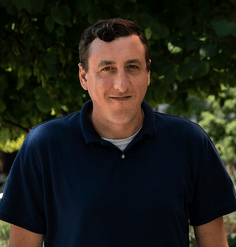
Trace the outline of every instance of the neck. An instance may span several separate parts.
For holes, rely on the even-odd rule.
[[[104,138],[113,139],[124,139],[129,137],[135,134],[141,127],[142,126],[144,117],[143,116],[141,108],[140,111],[134,117],[134,118],[127,122],[119,123],[117,123],[111,122],[105,119],[101,122],[101,118],[96,118],[96,114],[92,111],[89,116],[92,123],[94,127],[100,136]]]

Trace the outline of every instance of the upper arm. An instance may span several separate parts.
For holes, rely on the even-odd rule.
[[[11,225],[10,234],[10,238],[9,247],[42,247],[43,243],[43,234],[38,234],[27,230],[17,226],[13,225]]]
[[[227,239],[226,237],[224,225],[223,221],[223,217],[220,217],[208,223],[194,227],[195,234],[197,245],[199,247],[228,247]]]

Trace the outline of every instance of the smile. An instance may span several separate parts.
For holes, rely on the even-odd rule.
[[[118,101],[125,101],[131,98],[131,96],[126,96],[124,97],[109,97],[112,99]]]

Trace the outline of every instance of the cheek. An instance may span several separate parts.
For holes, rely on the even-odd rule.
[[[138,90],[138,89],[142,90],[147,87],[149,82],[148,83],[148,79],[147,76],[142,76],[144,77],[133,78],[132,83],[133,87]]]
[[[95,80],[96,85],[100,90],[104,90],[105,91],[112,87],[113,82],[113,78],[112,76],[102,77],[100,76],[96,79],[98,80]]]
[[[94,77],[93,80],[88,83],[88,91],[96,97],[97,96],[100,94],[106,94],[106,92],[110,90],[111,87],[112,89],[112,79],[110,78],[106,78]]]

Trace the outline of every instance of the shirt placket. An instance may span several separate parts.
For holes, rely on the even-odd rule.
[[[127,158],[127,154],[122,152],[119,157],[118,162],[118,170],[119,174],[126,174],[130,173],[130,165]]]

